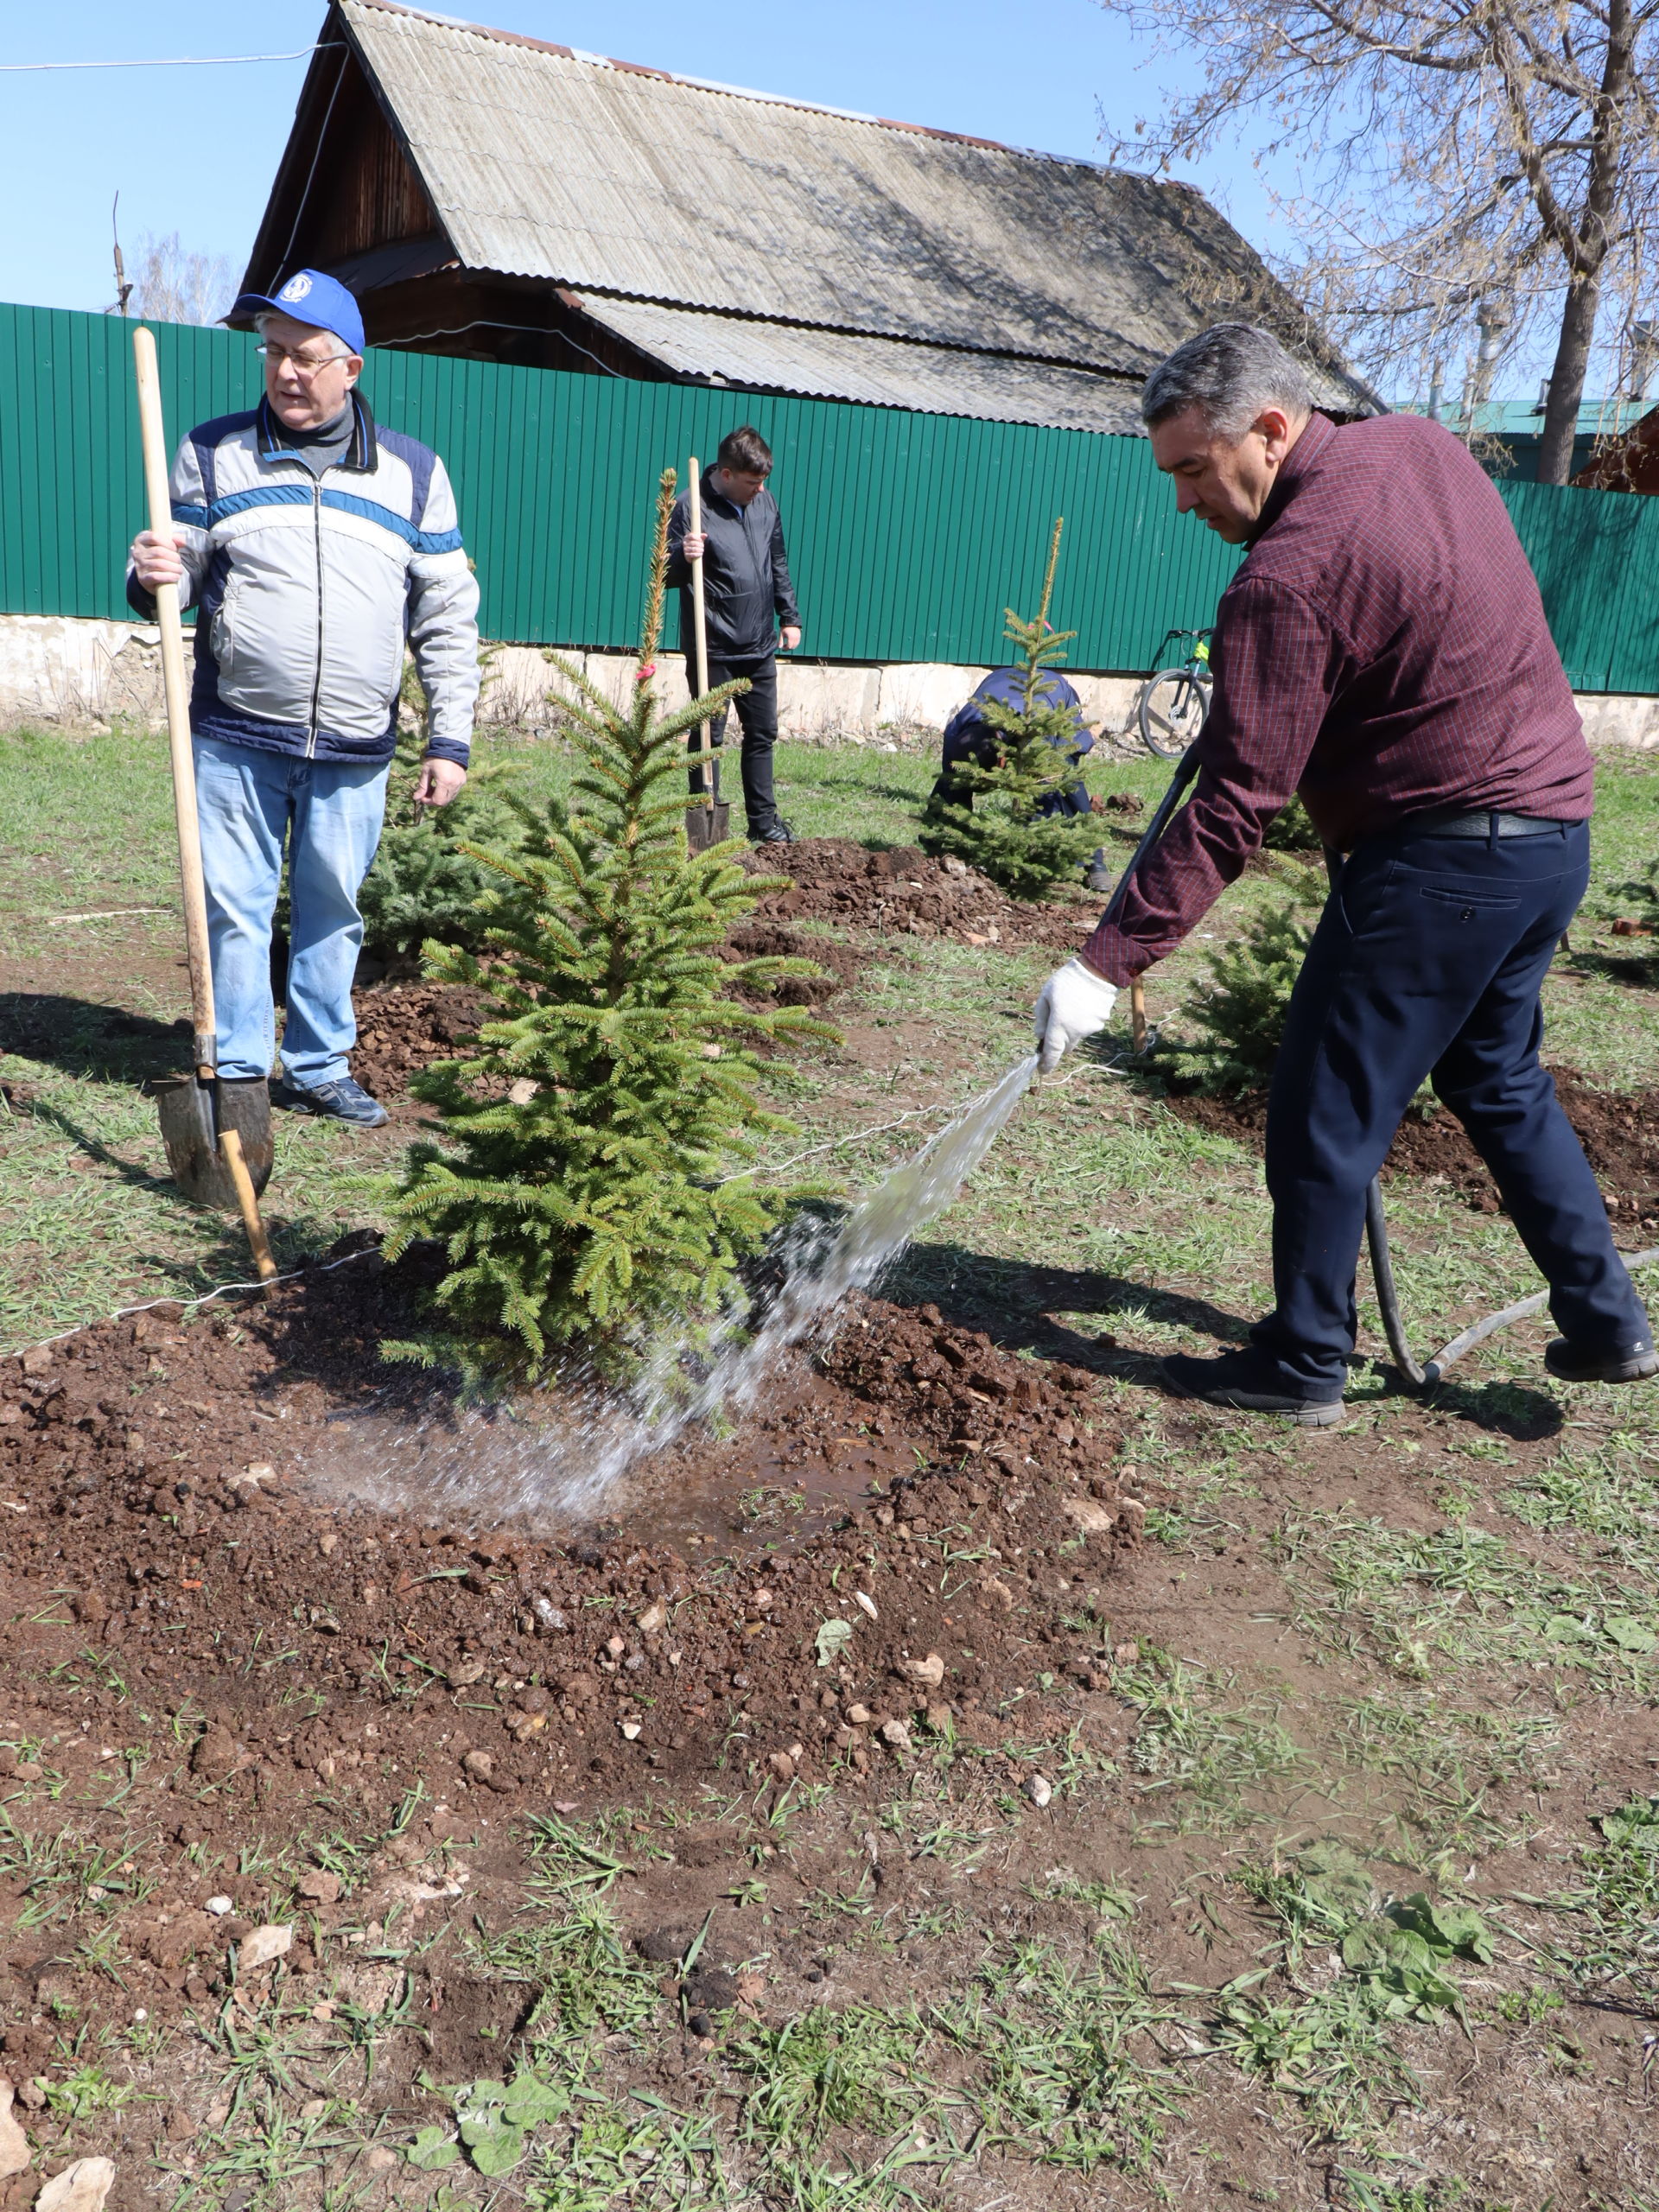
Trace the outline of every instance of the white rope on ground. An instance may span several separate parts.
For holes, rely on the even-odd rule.
[[[29,1344],[0,1349],[0,1358],[18,1358],[29,1351],[42,1349],[117,1319],[169,1306],[192,1312],[223,1296],[234,1294],[257,1292],[300,1279],[306,1274],[335,1270],[379,1251],[378,1244],[335,1260],[315,1262],[276,1276],[268,1282],[234,1282],[221,1284],[197,1297],[187,1299],[166,1295],[119,1309]]]

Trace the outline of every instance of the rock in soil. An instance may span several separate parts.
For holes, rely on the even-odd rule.
[[[95,2157],[79,2159],[45,2183],[35,2200],[35,2212],[101,2212],[115,2180],[116,2168],[109,2158]]]
[[[13,2114],[14,2091],[10,2081],[0,2075],[0,2178],[7,2178],[26,2171],[30,2163],[30,2149],[25,2134]]]

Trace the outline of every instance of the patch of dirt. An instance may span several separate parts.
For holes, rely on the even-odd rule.
[[[352,1072],[358,1082],[374,1096],[388,1103],[402,1096],[413,1072],[437,1059],[451,1055],[484,1018],[487,1002],[482,993],[461,987],[418,982],[388,982],[356,988],[353,995],[359,1039],[352,1055]]]
[[[390,1105],[404,1095],[410,1078],[419,1069],[451,1054],[487,1015],[487,1000],[477,990],[419,981],[388,980],[359,986],[353,994],[359,1037],[351,1059],[353,1076],[373,1096]],[[785,978],[772,989],[742,994],[756,1004],[818,1006],[855,981],[867,957],[851,948],[767,920],[737,926],[719,952],[729,963],[778,954],[808,957],[829,972],[822,978]]]
[[[953,856],[933,859],[914,846],[872,850],[847,838],[819,838],[755,849],[742,857],[750,872],[791,876],[790,888],[762,896],[756,912],[767,919],[818,918],[880,933],[952,938],[972,944],[1018,942],[1077,947],[1091,926],[1102,903],[1099,896],[1078,888],[1059,892],[1052,903],[1034,904],[1010,899],[988,880]]]
[[[366,1915],[467,1921],[488,1897],[491,1870],[518,1813],[572,1814],[673,1789],[702,1807],[639,1900],[650,1956],[674,1964],[706,1916],[721,1919],[683,1993],[694,2040],[766,1984],[732,1978],[751,1943],[732,1916],[754,1863],[708,1802],[749,1766],[760,1785],[890,1789],[954,1730],[1018,1787],[1033,1771],[1020,1745],[1088,1721],[1106,1745],[1122,1739],[1101,1584],[1139,1544],[1147,1508],[1111,1471],[1119,1435],[1087,1370],[1016,1357],[925,1307],[861,1300],[814,1366],[808,1393],[677,1454],[680,1471],[772,1453],[782,1481],[818,1488],[817,1511],[746,1510],[728,1485],[723,1541],[671,1542],[649,1508],[554,1536],[380,1511],[341,1495],[315,1471],[338,1420],[386,1396],[377,1340],[406,1325],[418,1276],[359,1245],[354,1260],[208,1323],[162,1308],[0,1363],[0,1791],[14,1818],[55,1834],[67,1817],[56,1786],[30,1811],[44,1761],[81,1808],[113,1786],[139,1906],[124,1916],[118,1980],[41,1927],[9,1925],[16,1885],[0,1885],[0,2063],[16,2077],[55,2067],[62,2018],[82,2037],[124,2031],[139,2005],[157,2033],[228,1996],[236,1944],[268,1923],[294,1923],[287,1983],[376,2010],[402,1987],[398,1972],[351,1952]],[[524,1990],[468,1974],[454,1944],[411,1970],[425,2052],[444,2078],[493,2065],[532,2003]],[[378,1843],[372,1860],[341,1862],[307,1844],[344,1809]],[[788,1975],[821,1980],[828,1965],[790,1942]],[[284,1850],[314,1857],[297,1889],[272,1864]],[[265,1838],[251,1873],[234,1872],[252,1833]],[[436,1394],[418,1385],[406,1410],[435,1412]]]
[[[1577,1071],[1560,1065],[1551,1069],[1560,1100],[1600,1182],[1609,1213],[1617,1222],[1659,1227],[1659,1088],[1625,1093],[1593,1090]],[[1426,1119],[1413,1114],[1403,1122],[1390,1148],[1383,1172],[1453,1185],[1472,1211],[1491,1215],[1503,1211],[1495,1182],[1455,1116],[1442,1107]],[[1172,1091],[1166,1102],[1174,1114],[1197,1126],[1260,1150],[1266,1121],[1266,1096],[1258,1092],[1230,1098]]]
[[[774,921],[759,921],[734,928],[721,951],[721,957],[734,962],[781,956],[809,958],[826,972],[822,977],[785,977],[772,987],[738,992],[738,995],[759,1005],[821,1006],[842,988],[855,983],[868,961],[867,954],[822,937],[806,935]]]
[[[181,1714],[185,1764],[211,1795],[187,1789],[180,1806],[204,1838],[258,1814],[275,1827],[323,1780],[389,1806],[416,1769],[439,1794],[544,1800],[557,1781],[706,1776],[740,1710],[756,1743],[810,1776],[842,1751],[865,1768],[921,1730],[1002,1695],[1023,1671],[1007,1615],[1033,1591],[1095,1585],[1138,1539],[1146,1509],[1109,1472],[1117,1436],[1092,1403],[1099,1379],[1079,1369],[1016,1358],[925,1308],[861,1301],[815,1365],[809,1403],[747,1421],[739,1435],[680,1446],[681,1473],[695,1479],[700,1455],[751,1470],[769,1453],[784,1483],[818,1487],[820,1511],[743,1515],[731,1480],[719,1563],[665,1543],[649,1503],[558,1540],[543,1533],[401,1518],[359,1503],[315,1471],[331,1455],[333,1423],[386,1395],[378,1339],[407,1325],[415,1280],[371,1255],[282,1291],[268,1306],[183,1328],[164,1313],[105,1325],[0,1365],[0,1491],[10,1516],[0,1595],[0,1662],[35,1733],[79,1702],[49,1671],[81,1653]],[[916,1540],[950,1526],[981,1560],[942,1598],[938,1556]],[[820,1668],[815,1638],[831,1616],[851,1623],[841,1666]],[[411,1420],[440,1414],[429,1386],[407,1402]],[[891,1531],[879,1569],[868,1563],[870,1533]],[[1090,1681],[1098,1659],[1068,1652]]]

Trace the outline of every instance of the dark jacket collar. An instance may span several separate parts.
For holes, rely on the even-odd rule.
[[[1279,470],[1256,525],[1245,543],[1253,547],[1277,520],[1305,478],[1336,434],[1337,426],[1323,415],[1314,412]]]
[[[360,391],[354,388],[349,396],[353,415],[352,442],[337,467],[362,473],[372,471],[378,464],[378,445],[372,413]],[[263,461],[271,461],[292,454],[294,448],[284,441],[281,426],[270,407],[268,397],[262,396],[257,412],[258,454]]]

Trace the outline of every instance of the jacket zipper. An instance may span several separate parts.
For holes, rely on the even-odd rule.
[[[316,630],[316,653],[309,730],[306,752],[307,760],[315,758],[318,735],[321,689],[324,654],[324,607],[321,529],[321,480],[320,475],[313,478],[314,505],[314,544],[316,564],[317,620]]]

